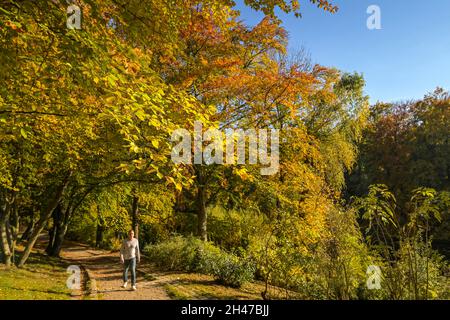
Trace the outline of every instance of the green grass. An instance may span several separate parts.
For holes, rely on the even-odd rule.
[[[70,291],[66,286],[66,281],[69,274],[66,273],[66,267],[62,262],[57,259],[53,259],[40,254],[32,254],[24,268],[20,269],[13,267],[8,269],[0,264],[0,300],[54,300],[71,299]]]
[[[144,276],[143,276],[146,281],[154,281],[158,278],[153,275],[154,274],[146,273],[145,273]]]
[[[186,300],[191,298],[190,296],[185,294],[177,288],[178,287],[173,285],[167,284],[165,284],[164,287],[167,293],[170,297],[171,299],[178,300]]]
[[[170,283],[163,285],[168,295],[173,299],[179,300],[194,299],[206,300],[211,299],[230,299],[249,300],[247,299],[257,300],[261,299],[260,293],[263,288],[261,284],[251,283],[247,283],[241,289],[227,287],[217,283],[211,276],[192,273],[191,274],[184,273],[174,274],[171,276],[172,280]]]

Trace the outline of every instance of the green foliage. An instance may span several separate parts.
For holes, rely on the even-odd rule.
[[[235,287],[241,287],[244,283],[252,281],[254,278],[255,270],[255,266],[253,262],[247,259],[243,260],[233,255],[227,254],[222,254],[216,258],[217,260],[213,262],[214,266],[213,274],[216,279],[221,283],[228,286]]]
[[[209,227],[209,240],[228,251],[235,251],[235,253],[239,254],[238,250],[245,250],[248,248],[250,237],[258,232],[264,222],[264,218],[262,214],[258,213],[253,210],[245,209],[238,210],[234,209],[226,209],[220,206],[208,207]]]
[[[157,244],[145,246],[144,250],[145,254],[149,256],[150,260],[155,263],[158,267],[170,270],[192,272],[196,270],[198,265],[203,269],[208,270],[207,265],[203,266],[200,259],[198,258],[199,250],[205,250],[206,252],[215,251],[216,254],[219,254],[220,250],[209,243],[205,243],[193,237],[183,238],[185,237],[177,236],[165,241]]]
[[[126,234],[131,227],[131,221],[129,213],[126,208],[124,203],[127,199],[126,194],[120,193],[124,189],[117,187],[95,194],[91,195],[86,203],[73,218],[72,222],[69,227],[68,236],[71,239],[110,249],[117,249],[121,242],[116,239],[118,235]],[[101,237],[98,239],[98,232],[101,232]]]
[[[78,241],[90,244],[95,246],[96,238],[97,221],[96,217],[88,213],[80,214],[74,217],[67,233],[67,238],[74,241]]]
[[[190,272],[195,272],[212,275],[222,284],[233,287],[239,287],[246,282],[251,281],[254,276],[255,268],[252,262],[248,260],[238,258],[237,256],[224,252],[210,243],[191,237],[186,238],[177,236],[158,244],[145,246],[144,252],[149,256],[151,261],[161,268],[168,270],[172,270]]]
[[[432,238],[430,233],[433,220],[441,221],[440,210],[448,210],[446,198],[447,193],[439,193],[432,189],[426,188],[420,188],[413,191],[410,199],[406,206],[408,208],[407,221],[403,220],[395,206],[396,198],[384,185],[370,186],[370,191],[367,197],[355,201],[357,207],[362,213],[362,218],[369,222],[365,232],[372,251],[381,258],[383,277],[383,294],[385,299],[447,299],[450,281],[448,264],[439,253],[432,249]]]
[[[401,243],[399,249],[396,253],[396,259],[394,264],[386,264],[382,270],[384,274],[384,282],[383,286],[385,295],[384,299],[413,300],[420,300],[449,299],[450,278],[449,274],[450,268],[449,263],[437,252],[431,249],[430,243],[425,242],[423,238],[418,237]]]
[[[328,299],[335,299],[344,300],[361,298],[360,289],[366,287],[366,269],[374,259],[370,254],[361,234],[359,228],[354,211],[350,209],[338,208],[330,211],[327,217],[327,234],[318,246],[317,251],[310,263],[312,263],[311,268],[316,271],[312,275],[320,286],[318,292],[322,292]]]
[[[174,194],[172,190],[168,189],[162,184],[157,185],[145,186],[140,186],[139,195],[139,215],[138,219],[141,227],[139,237],[142,244],[155,243],[167,240],[176,230],[176,219],[173,208],[174,202]]]
[[[363,240],[353,211],[336,207],[329,210],[326,215],[324,230],[320,237],[313,242],[307,243],[308,231],[295,217],[279,216],[276,223],[268,223],[253,236],[249,252],[257,262],[258,269],[257,273],[260,278],[269,284],[276,285],[286,289],[285,294],[286,299],[298,298],[305,299],[354,299],[361,298],[361,288],[365,288],[366,268],[374,258],[370,255],[367,247]],[[268,299],[273,293],[269,289],[265,294]]]

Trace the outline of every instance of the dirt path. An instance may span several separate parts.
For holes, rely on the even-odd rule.
[[[163,286],[168,279],[163,275],[155,279],[149,279],[144,275],[150,274],[151,268],[144,260],[137,267],[137,291],[131,291],[129,285],[127,289],[121,288],[122,282],[122,266],[119,261],[118,253],[113,253],[103,250],[95,250],[87,246],[75,243],[67,243],[63,250],[61,257],[73,265],[78,265],[84,267],[95,281],[97,298],[107,300],[161,300],[170,299]]]

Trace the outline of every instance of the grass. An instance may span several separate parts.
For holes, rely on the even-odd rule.
[[[196,273],[189,273],[172,271],[168,272],[157,267],[150,262],[146,267],[145,272],[143,277],[145,281],[160,281],[167,294],[171,299],[180,300],[262,300],[262,293],[265,289],[265,284],[261,281],[247,282],[240,288],[234,288],[222,285],[215,280],[213,276]],[[299,299],[300,297],[293,292],[287,292],[283,289],[275,286],[269,286],[268,295],[271,299]],[[141,265],[141,272],[143,270]]]
[[[146,281],[154,281],[158,278],[156,277],[152,274],[149,273],[145,273],[143,277]]]
[[[264,286],[261,282],[247,283],[240,288],[235,288],[227,287],[217,283],[211,276],[192,273],[178,273],[170,275],[172,281],[170,281],[164,285],[165,290],[172,299],[181,300],[191,299],[198,300],[262,300],[261,292],[264,291]]]
[[[32,253],[24,268],[19,269],[15,267],[6,268],[5,266],[0,265],[0,300],[63,300],[71,298],[70,291],[66,286],[66,282],[68,275],[65,270],[67,266],[58,259],[50,258],[42,254]]]
[[[178,287],[173,285],[167,284],[165,284],[164,287],[167,293],[171,299],[178,300],[188,300],[190,297],[177,288]]]

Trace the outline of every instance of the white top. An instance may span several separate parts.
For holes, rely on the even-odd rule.
[[[122,244],[120,251],[120,254],[123,259],[126,260],[132,259],[137,257],[138,260],[140,260],[140,253],[138,240],[134,237],[131,241],[130,239],[125,239]]]

